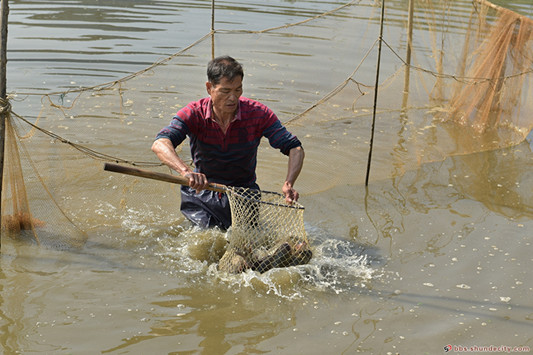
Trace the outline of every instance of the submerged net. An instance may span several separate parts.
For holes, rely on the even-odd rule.
[[[150,150],[154,137],[181,106],[205,96],[205,66],[213,55],[230,54],[242,63],[245,69],[245,95],[267,104],[303,143],[307,160],[296,187],[303,198],[343,185],[360,184],[364,181],[374,100],[377,47],[380,21],[379,4],[372,0],[336,4],[324,14],[308,9],[309,19],[259,31],[222,29],[210,32],[183,50],[119,80],[89,88],[78,88],[42,95],[38,93],[13,93],[11,97],[15,107],[8,124],[6,143],[7,151],[2,194],[2,236],[26,236],[33,241],[59,247],[80,247],[92,233],[130,232],[135,224],[167,226],[179,216],[179,194],[174,185],[106,173],[102,168],[103,162],[116,162],[167,172]],[[414,1],[413,17],[409,16],[404,2],[389,2],[385,17],[377,112],[376,132],[371,178],[375,180],[398,176],[425,163],[439,161],[451,156],[507,147],[522,143],[533,127],[533,99],[531,80],[533,73],[533,24],[528,18],[485,1],[454,0]],[[264,258],[307,250],[302,207],[278,207],[281,214],[271,219],[281,223],[273,227],[263,219],[269,211],[250,209],[255,217],[244,214],[242,228],[234,228],[226,259],[234,257],[249,267],[256,267]],[[287,164],[280,154],[263,144],[259,147],[258,182],[263,189],[278,191],[286,174]],[[187,143],[179,147],[181,157],[190,159]],[[232,210],[239,210],[239,202],[232,200]],[[262,200],[271,194],[262,192]]]
[[[312,254],[305,230],[303,217],[304,209],[298,202],[288,206],[283,195],[279,193],[240,188],[231,188],[228,194],[231,208],[232,224],[228,249],[219,262],[219,270],[235,273],[250,269],[260,272],[264,272],[277,267],[285,267],[305,264],[310,261]]]

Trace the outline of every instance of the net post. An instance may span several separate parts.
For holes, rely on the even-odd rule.
[[[212,0],[211,5],[211,43],[212,59],[216,58],[215,57],[215,37],[214,39],[215,33],[215,0]]]
[[[8,17],[9,9],[8,0],[1,0],[0,19],[1,40],[0,55],[1,68],[0,81],[0,97],[6,100],[7,88],[6,72],[7,60],[7,48],[8,26]]]
[[[1,33],[0,44],[0,97],[3,101],[7,99],[7,81],[6,77],[7,57],[7,46],[8,24],[8,15],[9,11],[8,0],[1,0],[0,11],[0,29]],[[3,110],[0,114],[0,229],[1,225],[2,210],[1,206],[2,196],[4,157],[5,133],[5,123],[9,113],[8,110]],[[1,245],[1,236],[0,238],[0,247]]]
[[[374,99],[372,121],[370,144],[367,164],[367,168],[365,182],[365,186],[368,186],[371,165],[373,146],[375,127],[376,115],[378,94],[379,82],[380,65],[381,59],[381,54],[383,38],[384,17],[385,9],[385,0],[382,0],[381,9],[380,32],[379,36],[378,53],[376,74],[374,94]]]

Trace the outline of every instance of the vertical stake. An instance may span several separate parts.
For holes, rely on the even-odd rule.
[[[212,53],[212,59],[216,58],[215,57],[215,42],[214,44],[215,38],[214,39],[215,29],[215,0],[212,0],[211,7],[211,31],[212,47],[211,45]]]
[[[1,67],[0,72],[0,97],[6,100],[7,90],[6,70],[7,60],[7,49],[8,21],[8,17],[9,9],[8,0],[1,0],[1,6],[0,29],[1,33],[0,54],[0,62]]]
[[[383,37],[383,29],[385,6],[385,0],[382,0],[381,13],[380,27],[380,31],[378,47],[378,53],[376,74],[374,95],[373,114],[372,119],[372,123],[370,143],[366,176],[365,182],[365,186],[368,186],[372,155],[375,126],[377,104],[379,81],[380,64],[381,58],[381,53]]]
[[[8,0],[1,0],[0,15],[0,29],[1,33],[0,44],[0,97],[3,101],[7,101],[7,78],[6,74],[7,60],[7,48],[8,26],[8,15],[9,11]],[[5,134],[5,123],[9,113],[7,110],[3,110],[0,114],[0,229],[1,225],[2,210],[1,206],[2,198],[3,174],[4,168],[4,156]],[[0,247],[1,245],[1,236],[0,238]]]

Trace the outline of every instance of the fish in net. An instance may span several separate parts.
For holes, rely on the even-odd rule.
[[[303,220],[304,207],[298,203],[287,204],[283,195],[279,193],[252,189],[230,187],[227,191],[231,209],[232,223],[228,249],[219,262],[219,269],[232,273],[237,273],[250,269],[260,272],[265,272],[273,268],[293,266],[309,263],[312,254],[305,230]]]

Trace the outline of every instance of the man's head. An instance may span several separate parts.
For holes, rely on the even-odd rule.
[[[240,63],[233,58],[229,56],[221,56],[216,58],[215,58],[208,63],[207,74],[208,81],[213,85],[218,85],[223,77],[231,81],[240,75],[241,81],[244,76],[243,69]]]
[[[217,117],[224,120],[232,118],[238,108],[239,97],[242,95],[243,90],[242,86],[243,72],[242,66],[235,60],[228,56],[224,56],[213,59],[209,62],[207,71],[208,77],[206,84],[206,89],[212,100],[213,109]]]

